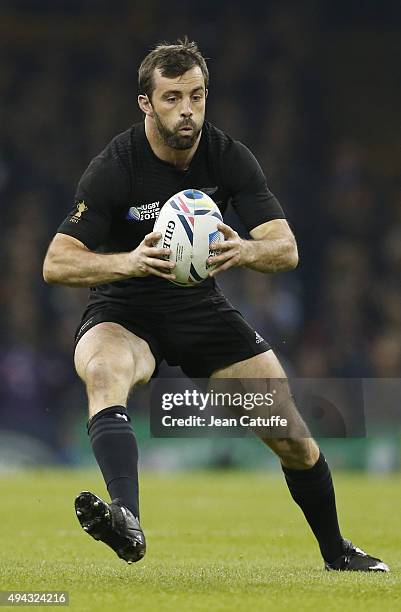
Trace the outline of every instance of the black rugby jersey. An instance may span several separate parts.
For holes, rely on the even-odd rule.
[[[131,251],[138,246],[146,234],[150,233],[162,206],[174,194],[185,189],[198,189],[207,193],[218,205],[223,215],[230,201],[248,231],[267,221],[286,217],[276,198],[268,189],[265,176],[256,159],[247,147],[227,135],[208,122],[204,123],[200,142],[188,169],[183,171],[160,159],[154,154],[146,137],[144,122],[140,122],[115,137],[98,156],[93,159],[79,182],[73,209],[59,227],[58,232],[77,238],[90,249],[105,253]],[[135,277],[91,288],[90,302],[123,302],[145,297],[199,295],[209,291],[215,284],[215,279],[207,279],[202,283],[193,287],[180,287],[164,279],[151,275],[146,277]]]

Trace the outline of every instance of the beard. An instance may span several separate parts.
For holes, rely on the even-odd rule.
[[[166,145],[174,149],[180,150],[184,150],[192,148],[196,141],[202,129],[203,123],[199,128],[193,120],[189,118],[178,123],[174,129],[170,130],[162,121],[159,115],[154,110],[154,115],[153,115],[156,126],[163,141]],[[179,130],[184,127],[191,127],[193,131],[187,135],[180,133]]]

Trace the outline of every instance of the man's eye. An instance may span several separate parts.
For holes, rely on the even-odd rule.
[[[202,98],[202,96],[200,95],[197,95],[193,96],[193,101],[197,102],[201,100]]]
[[[170,97],[166,99],[168,100],[166,101],[174,103],[176,100],[176,98],[174,97]]]

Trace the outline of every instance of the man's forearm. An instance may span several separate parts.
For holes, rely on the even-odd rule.
[[[111,282],[121,280],[127,277],[127,261],[128,253],[103,254],[94,252],[73,246],[69,246],[63,252],[49,253],[46,259],[43,272],[45,280],[49,283],[60,284],[76,287],[87,287],[94,286]]]
[[[298,263],[298,253],[295,240],[291,237],[284,238],[251,240],[244,241],[245,257],[245,266],[254,270],[266,273],[272,273],[294,269]]]

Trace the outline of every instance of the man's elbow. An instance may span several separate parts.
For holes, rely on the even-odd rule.
[[[59,280],[57,273],[56,268],[52,263],[50,258],[46,257],[44,261],[43,268],[42,273],[43,271],[43,278],[46,283],[51,284],[56,284],[60,281]]]
[[[297,266],[299,262],[298,250],[296,244],[295,239],[290,241],[289,241],[283,249],[281,253],[279,269],[277,270],[282,272],[294,270]]]
[[[297,246],[295,242],[294,240],[294,242],[289,250],[287,261],[288,266],[287,270],[291,270],[295,269],[298,265],[299,261],[299,256]]]

